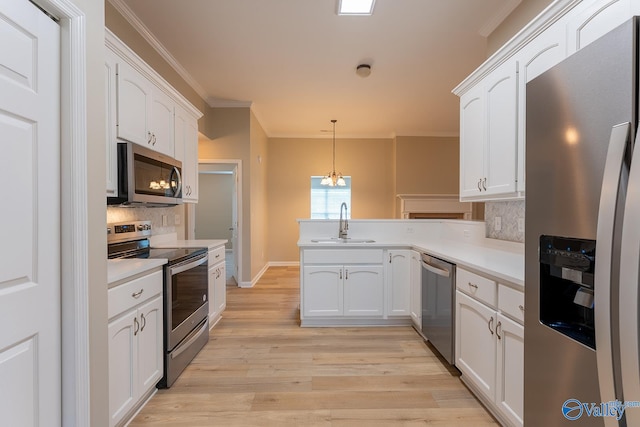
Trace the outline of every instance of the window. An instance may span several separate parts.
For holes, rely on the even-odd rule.
[[[351,210],[350,202],[351,196],[351,177],[345,175],[346,186],[338,187],[334,187],[324,186],[320,184],[323,177],[319,176],[311,176],[311,219],[339,219],[340,215],[340,207],[344,201],[347,205],[347,218],[350,218]]]

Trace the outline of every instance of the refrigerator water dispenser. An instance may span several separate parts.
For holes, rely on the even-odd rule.
[[[540,239],[539,253],[540,257],[540,321],[549,327],[595,350],[594,297],[594,274],[596,241],[563,237],[542,235]]]

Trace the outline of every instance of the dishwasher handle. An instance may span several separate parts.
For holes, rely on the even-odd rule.
[[[430,263],[431,257],[426,255],[422,255],[422,267],[431,272],[440,276],[447,277],[447,278],[451,276],[451,269],[442,268],[439,266],[434,265]]]

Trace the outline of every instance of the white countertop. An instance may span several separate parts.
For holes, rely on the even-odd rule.
[[[114,259],[112,260],[108,260],[108,284],[110,285],[119,281],[133,276],[162,266],[167,263],[167,259]]]
[[[497,241],[493,239],[484,239],[479,242],[465,243],[450,239],[444,239],[434,238],[427,241],[418,241],[410,243],[403,243],[379,241],[372,243],[315,243],[310,240],[302,240],[298,242],[298,246],[303,249],[318,248],[380,248],[384,249],[399,248],[411,248],[420,252],[424,252],[454,263],[461,267],[465,267],[514,285],[524,287],[524,245],[520,243]]]

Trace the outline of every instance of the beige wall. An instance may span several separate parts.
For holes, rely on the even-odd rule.
[[[267,171],[268,223],[269,232],[268,253],[269,261],[280,261],[287,262],[298,261],[299,255],[296,244],[298,239],[298,226],[296,219],[310,217],[310,177],[325,175],[330,172],[332,161],[332,142],[330,138],[318,139],[272,138],[268,142],[269,167]],[[343,139],[337,138],[336,143],[336,171],[352,177],[352,218],[392,218],[394,212],[393,139]]]
[[[459,137],[396,137],[396,194],[458,194],[459,190]]]
[[[239,220],[242,227],[242,265],[238,280],[245,282],[251,280],[251,215],[251,170],[250,147],[250,113],[249,108],[214,108],[212,112],[212,129],[216,130],[212,135],[212,139],[201,139],[199,142],[198,159],[240,160],[242,164],[242,214]]]
[[[491,33],[487,39],[487,58],[494,53],[516,34],[549,5],[554,0],[523,0],[519,6]]]
[[[251,277],[254,278],[267,265],[268,249],[267,245],[268,233],[267,182],[267,172],[269,168],[269,162],[267,152],[268,139],[263,129],[253,113],[250,113],[250,140],[251,208],[250,212],[251,220]]]

